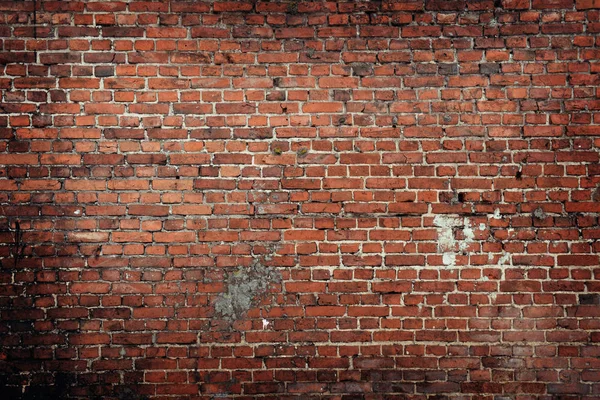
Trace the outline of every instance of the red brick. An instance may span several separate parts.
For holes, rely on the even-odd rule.
[[[358,2],[147,1],[65,2],[0,2],[1,69],[0,158],[0,292],[0,357],[11,364],[3,373],[6,397],[30,396],[35,390],[61,397],[122,396],[156,399],[219,396],[252,398],[327,397],[345,398],[442,397],[494,398],[500,396],[593,398],[597,393],[598,292],[600,185],[600,146],[597,39],[599,3],[595,0],[422,0]],[[222,305],[239,299],[250,308],[228,319]],[[59,387],[61,372],[82,385]]]

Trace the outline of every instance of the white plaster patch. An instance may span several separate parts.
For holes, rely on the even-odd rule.
[[[507,263],[507,261],[510,261],[510,254],[505,252],[503,252],[503,254],[501,258],[499,259],[497,264],[499,265],[503,265]]]
[[[466,251],[475,238],[475,233],[471,225],[469,218],[464,218],[456,216],[440,215],[436,215],[433,222],[438,229],[438,248],[443,254],[442,259],[443,265],[453,266],[455,265],[457,253]],[[462,228],[464,239],[456,240],[454,233],[454,228]]]
[[[456,242],[453,231],[454,227],[462,226],[462,219],[458,217],[453,216],[441,215],[437,215],[434,219],[433,223],[438,229],[438,246],[439,250],[445,252],[449,251],[452,252],[455,250]]]
[[[474,231],[471,226],[470,220],[468,218],[464,218],[464,227],[463,232],[465,237],[464,240],[459,241],[459,248],[462,252],[463,251],[467,249],[470,243],[474,242],[475,235]]]
[[[456,260],[456,254],[447,252],[443,254],[443,258],[442,260],[445,266],[446,265],[454,265]]]

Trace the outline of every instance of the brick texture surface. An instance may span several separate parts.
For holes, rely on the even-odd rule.
[[[0,1],[0,397],[11,399],[330,399],[430,399],[501,400],[599,399],[600,390],[600,0],[182,1],[36,1]]]

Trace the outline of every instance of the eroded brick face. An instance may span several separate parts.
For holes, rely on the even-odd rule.
[[[40,1],[0,1],[0,385],[2,398],[159,399],[183,398],[362,399],[597,399],[600,395],[600,267],[600,111],[600,0],[469,0],[213,2],[203,1]]]

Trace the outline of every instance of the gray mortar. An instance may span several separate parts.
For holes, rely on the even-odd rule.
[[[546,215],[544,211],[541,207],[539,207],[534,210],[533,215],[536,219],[542,219],[546,218]]]
[[[266,294],[271,284],[281,282],[282,277],[279,271],[264,266],[259,261],[255,261],[250,267],[239,267],[233,272],[228,275],[225,280],[227,291],[219,295],[215,303],[215,312],[217,316],[224,320],[231,322],[243,318],[248,310],[257,305]]]

